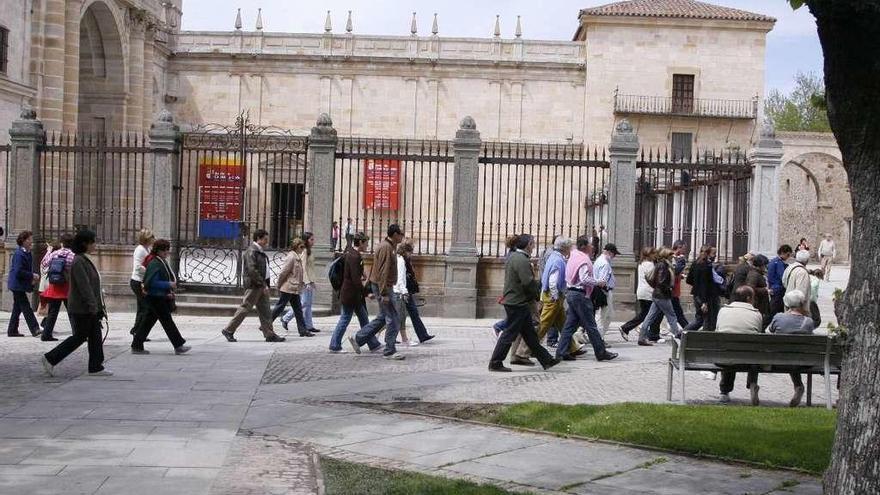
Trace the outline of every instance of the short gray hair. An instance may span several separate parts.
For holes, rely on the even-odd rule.
[[[565,249],[569,249],[573,246],[574,242],[573,240],[567,237],[560,236],[555,239],[554,244],[554,250],[560,251]]]
[[[806,299],[805,295],[802,291],[798,290],[793,290],[791,291],[787,291],[783,297],[783,301],[786,308],[797,308],[803,306]]]

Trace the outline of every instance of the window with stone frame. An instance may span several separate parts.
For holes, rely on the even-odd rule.
[[[685,114],[690,114],[694,112],[694,75],[690,74],[673,74],[672,107],[672,113]]]
[[[671,145],[672,158],[674,162],[691,161],[692,149],[693,133],[672,132]]]
[[[8,50],[9,30],[2,26],[0,26],[0,73],[4,74],[7,72],[8,58]]]

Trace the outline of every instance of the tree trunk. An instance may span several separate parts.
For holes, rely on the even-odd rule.
[[[880,325],[880,208],[877,203],[880,198],[880,0],[806,0],[817,21],[818,32],[824,55],[824,67],[829,120],[840,148],[850,187],[853,210],[852,268],[846,292],[836,306],[839,323],[847,329],[848,351],[844,359],[838,406],[838,421],[831,463],[824,477],[825,492],[829,494],[880,494]]]

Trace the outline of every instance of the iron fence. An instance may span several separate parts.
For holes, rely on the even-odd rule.
[[[145,136],[136,134],[70,133],[52,133],[39,149],[39,179],[35,189],[39,195],[40,207],[39,227],[35,229],[41,238],[48,240],[85,228],[95,231],[99,243],[128,245],[134,242],[135,234],[143,225],[147,162],[152,151]]]
[[[593,229],[605,224],[609,177],[609,166],[604,149],[585,147],[581,145],[487,142],[482,145],[479,163],[477,242],[480,256],[502,256],[506,253],[505,243],[508,236],[524,232],[534,235],[540,251],[550,244],[556,234],[574,238],[580,235],[591,234]]]
[[[177,179],[175,186],[178,217],[175,229],[177,264],[180,280],[184,282],[241,286],[241,256],[254,230],[266,229],[271,237],[268,253],[272,265],[279,266],[290,241],[303,233],[308,181],[308,137],[294,135],[287,130],[252,124],[244,113],[237,120],[234,126],[208,124],[184,133],[181,138]]]
[[[637,164],[638,173],[636,190],[635,233],[634,245],[637,250],[645,246],[670,246],[679,239],[690,245],[692,258],[703,244],[717,247],[719,261],[732,261],[748,251],[749,206],[752,169],[742,154],[705,152],[696,154],[683,160],[670,160],[668,153],[651,150],[643,151]]]
[[[337,223],[340,235],[335,249],[343,249],[348,244],[347,232],[364,232],[370,237],[369,252],[384,238],[388,224],[398,223],[408,238],[412,240],[416,254],[435,255],[445,254],[450,246],[451,230],[453,172],[454,160],[452,143],[448,141],[393,139],[341,138],[337,144],[334,194],[335,200],[333,217]]]

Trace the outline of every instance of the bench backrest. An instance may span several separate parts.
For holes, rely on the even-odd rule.
[[[698,331],[684,333],[681,342],[685,365],[693,363],[712,363],[721,365],[745,364],[791,366],[824,366],[827,354],[831,368],[839,367],[842,357],[842,350],[838,340],[822,335],[741,334]]]

